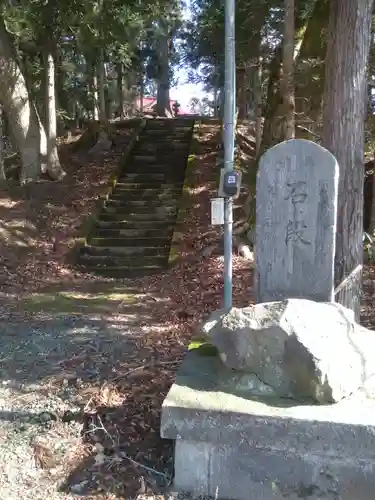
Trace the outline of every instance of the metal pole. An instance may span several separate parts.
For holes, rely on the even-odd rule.
[[[225,84],[224,88],[225,92],[224,109],[224,171],[232,171],[234,166],[235,115],[235,107],[236,105],[235,92],[235,0],[225,0]],[[232,198],[224,198],[224,308],[229,310],[232,306],[232,247],[233,205]]]

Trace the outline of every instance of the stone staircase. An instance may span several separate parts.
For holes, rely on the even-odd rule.
[[[193,131],[194,121],[184,118],[177,119],[153,119],[148,120],[137,141],[112,193],[98,217],[96,225],[87,238],[87,245],[80,249],[78,264],[83,271],[110,277],[124,278],[137,277],[162,271],[167,268],[169,253],[178,207],[178,201],[181,195]]]

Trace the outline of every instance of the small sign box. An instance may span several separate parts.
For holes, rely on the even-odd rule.
[[[211,200],[211,224],[214,225],[223,225],[224,223],[224,198],[214,198],[212,199]]]
[[[221,197],[230,197],[234,199],[238,198],[240,194],[241,183],[242,179],[242,173],[240,170],[224,171],[224,169],[221,169],[220,174],[220,179],[218,195]]]

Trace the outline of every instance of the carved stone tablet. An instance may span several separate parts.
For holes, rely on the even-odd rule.
[[[294,139],[279,144],[267,151],[260,160],[256,191],[256,266],[255,287],[257,303],[290,298],[303,298],[319,301],[333,301],[334,279],[334,266],[339,168],[336,159],[329,151],[310,141],[299,139]]]

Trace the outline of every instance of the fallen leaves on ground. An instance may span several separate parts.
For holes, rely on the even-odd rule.
[[[183,236],[180,247],[181,257],[180,262],[164,274],[145,278],[130,283],[145,298],[133,306],[139,318],[148,315],[139,325],[141,332],[137,340],[139,352],[145,357],[140,356],[136,365],[131,367],[126,363],[116,371],[113,389],[120,404],[108,406],[99,391],[91,402],[91,412],[86,421],[86,438],[92,445],[98,439],[105,449],[116,455],[124,451],[133,461],[122,460],[108,461],[111,472],[110,479],[104,480],[104,473],[100,477],[108,489],[109,483],[116,484],[120,498],[135,498],[142,477],[146,483],[145,487],[149,495],[157,495],[170,480],[173,469],[172,443],[159,437],[160,408],[173,380],[177,369],[192,335],[196,330],[202,318],[213,310],[221,307],[223,299],[223,259],[220,248],[223,228],[210,226],[210,199],[216,195],[216,147],[218,139],[218,127],[202,127],[199,150],[197,150],[193,186],[190,192],[191,204],[185,215]],[[240,256],[233,255],[233,287],[234,305],[241,307],[252,303],[252,265]],[[204,258],[204,250],[213,244],[219,250]],[[113,321],[126,314],[127,308],[119,307]],[[134,478],[139,479],[134,485]]]
[[[108,287],[136,290],[137,300],[129,305],[123,300],[102,315],[106,322],[121,325],[131,314],[135,319],[133,330],[134,352],[125,354],[119,365],[111,367],[111,359],[99,352],[78,352],[60,363],[61,377],[49,381],[50,387],[77,378],[77,370],[88,358],[98,366],[108,365],[106,380],[81,383],[80,393],[85,404],[83,409],[82,438],[67,454],[65,462],[66,475],[62,490],[90,499],[139,498],[163,498],[161,492],[170,481],[173,470],[173,444],[159,437],[160,409],[191,338],[198,329],[200,321],[213,310],[221,307],[223,299],[223,285],[222,228],[210,225],[210,199],[217,194],[216,146],[219,139],[218,126],[202,126],[196,157],[194,183],[191,193],[191,207],[186,212],[181,244],[181,260],[165,274],[131,281],[108,280]],[[1,225],[14,237],[25,242],[16,251],[5,237],[0,242],[3,270],[0,279],[2,290],[12,298],[22,292],[38,291],[47,283],[71,286],[88,282],[93,293],[104,279],[78,273],[65,262],[73,235],[93,206],[120,156],[127,138],[120,136],[117,146],[101,159],[93,159],[61,149],[61,157],[68,174],[63,183],[35,185],[28,191],[20,189],[1,194],[0,211]],[[233,255],[233,300],[235,306],[242,307],[252,302],[253,265],[238,255]],[[371,303],[374,292],[374,269],[368,266],[365,271],[363,309],[366,326],[375,326],[375,318]],[[205,250],[211,246],[217,249],[206,256]],[[27,229],[9,229],[18,223]],[[43,456],[43,449],[38,447],[37,456]]]
[[[68,285],[77,281],[95,280],[94,276],[82,275],[67,264],[67,256],[80,230],[82,224],[95,207],[98,198],[103,191],[121,156],[125,147],[129,142],[132,128],[118,129],[111,150],[102,155],[93,156],[84,151],[75,152],[71,143],[60,143],[59,154],[62,165],[67,174],[61,182],[42,182],[23,187],[12,185],[0,191],[0,250],[1,254],[0,275],[0,287],[5,297],[18,297],[22,294],[36,292],[49,284]],[[7,301],[4,315],[9,315],[9,310],[12,306],[11,301]]]

